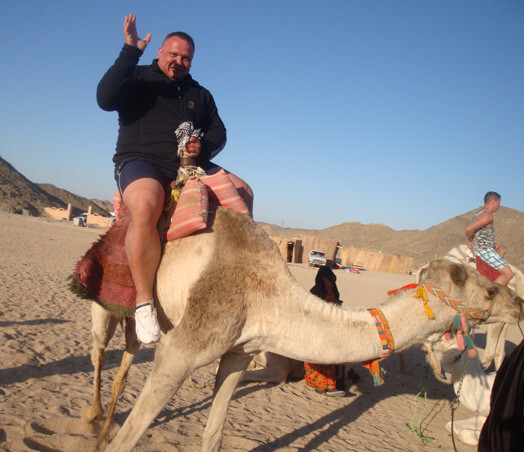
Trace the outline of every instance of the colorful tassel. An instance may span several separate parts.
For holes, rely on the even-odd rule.
[[[428,319],[434,319],[435,317],[428,303],[426,302],[424,302],[424,306]]]
[[[470,325],[467,319],[463,316],[461,318],[462,331],[470,332],[469,331],[470,329]]]
[[[414,298],[419,298],[423,301],[423,305],[425,309],[428,319],[434,319],[435,317],[429,305],[428,304],[428,298],[427,293],[424,287],[420,286],[418,286],[416,291],[414,295]]]
[[[468,354],[470,357],[474,357],[476,356],[476,352],[472,339],[470,335],[465,335],[465,341],[466,349],[468,350]]]
[[[370,360],[362,363],[362,365],[368,369],[373,378],[374,386],[380,386],[384,384],[384,380],[380,366],[379,361],[382,359],[376,359],[374,360]]]
[[[467,350],[469,357],[476,357],[476,351],[474,346],[473,341],[469,333],[471,329],[469,322],[463,315],[457,315],[454,320],[452,329],[444,334],[444,337],[448,340],[452,339],[455,335],[457,343],[457,348],[460,350]]]
[[[373,375],[373,379],[374,385],[375,387],[380,386],[384,384],[384,380],[381,374],[379,373],[380,374]]]
[[[427,302],[428,301],[428,297],[426,292],[424,288],[421,286],[419,286],[416,291],[414,295],[414,298],[420,298],[425,302]]]
[[[456,338],[457,344],[457,348],[460,350],[464,350],[465,348],[464,340],[463,335],[459,332],[457,332]]]

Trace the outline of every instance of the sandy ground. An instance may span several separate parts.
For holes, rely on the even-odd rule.
[[[88,450],[95,438],[96,427],[87,426],[81,420],[81,410],[91,401],[92,367],[90,360],[90,303],[76,298],[68,291],[66,281],[76,262],[102,231],[98,229],[80,228],[65,223],[5,214],[0,216],[0,451],[71,451]],[[396,356],[385,360],[382,365],[387,371],[386,384],[376,389],[364,368],[355,366],[361,381],[350,389],[356,396],[344,398],[328,398],[312,391],[301,381],[277,385],[250,383],[239,387],[232,402],[225,430],[223,450],[285,451],[308,450],[335,451],[384,451],[453,450],[451,438],[443,427],[450,418],[451,387],[437,382],[430,371],[421,348],[415,347],[404,355],[411,375],[400,375]],[[135,449],[141,451],[199,451],[212,394],[214,364],[193,373],[194,385],[187,381],[150,427]],[[412,276],[366,271],[356,274],[337,270],[338,286],[345,306],[375,306],[384,299],[386,291],[414,281]],[[131,370],[126,390],[119,403],[115,429],[124,422],[152,366],[154,346],[141,349]],[[109,402],[112,381],[122,355],[123,336],[119,331],[107,351],[104,369],[103,401]],[[292,264],[290,269],[301,285],[308,289],[312,286],[316,270]],[[511,350],[521,334],[513,326],[507,348]],[[428,439],[427,446],[408,426],[418,429]],[[469,417],[465,408],[459,406],[456,419]],[[458,443],[458,451],[471,452],[476,448]],[[484,331],[476,333],[476,341],[482,345],[485,340]]]

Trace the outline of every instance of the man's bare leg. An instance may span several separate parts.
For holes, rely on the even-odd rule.
[[[498,270],[500,274],[494,281],[496,283],[503,285],[507,285],[508,283],[514,275],[512,271],[509,267],[510,266],[506,266]]]
[[[244,201],[249,212],[251,217],[253,217],[253,204],[254,196],[251,187],[243,180],[234,174],[229,172],[228,171],[228,175],[231,180],[236,188],[239,194]]]
[[[157,342],[159,338],[159,331],[155,313],[148,304],[153,305],[153,289],[156,272],[159,264],[161,253],[161,246],[157,228],[157,224],[161,214],[164,202],[164,191],[162,186],[156,179],[144,178],[132,182],[124,191],[123,200],[131,215],[131,220],[126,237],[125,244],[126,252],[137,293],[136,301],[141,313],[146,316],[145,320],[147,330],[145,334],[141,334],[139,328],[141,321],[137,316],[137,333],[141,341],[145,343]]]

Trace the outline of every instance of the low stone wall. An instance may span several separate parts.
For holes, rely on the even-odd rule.
[[[374,250],[349,247],[351,248],[340,248],[337,256],[341,259],[342,265],[349,266],[360,267],[368,270],[372,270],[404,274],[408,274],[417,270],[417,266],[415,260],[410,257],[403,256],[396,254],[387,254]]]
[[[336,257],[340,259],[342,265],[363,268],[363,269],[403,274],[410,274],[418,269],[416,262],[413,258],[394,254],[387,254],[374,250],[350,247],[346,248],[339,247],[337,241],[328,239],[323,239],[312,236],[300,236],[300,238],[280,237],[270,237],[277,245],[283,258],[286,262],[304,264],[308,264],[308,257],[311,250],[323,251],[326,255],[327,260],[330,267],[334,266]]]
[[[270,237],[277,245],[283,258],[286,262],[307,264],[310,251],[313,250],[323,251],[326,255],[326,259],[328,260],[328,265],[333,266],[335,259],[337,250],[338,242],[334,240],[322,239],[311,236],[300,236],[300,238],[278,237]]]
[[[103,227],[108,227],[112,225],[113,219],[112,217],[104,217],[92,212],[92,206],[89,206],[87,214],[87,219],[86,224],[91,225],[97,225]]]
[[[270,237],[276,244],[282,256],[286,262],[295,263],[300,263],[300,257],[302,254],[302,241],[299,239],[293,239],[285,237]]]
[[[71,204],[68,204],[68,205],[67,209],[51,207],[46,207],[44,208],[44,212],[52,218],[56,220],[67,220],[67,221],[71,220]]]
[[[312,250],[323,251],[325,254],[328,262],[328,266],[334,266],[338,245],[338,241],[334,240],[327,239],[323,239],[312,236],[299,236],[302,241],[302,254],[300,257],[300,263],[307,264],[308,262],[309,254]]]
[[[114,221],[113,217],[104,217],[96,213],[92,213],[92,206],[89,206],[86,220],[85,224],[90,225],[97,225],[103,227],[107,227],[111,226],[112,222]],[[58,220],[66,220],[70,222],[72,214],[72,208],[71,204],[68,204],[67,210],[62,208],[48,207],[44,207],[44,212],[52,218]]]

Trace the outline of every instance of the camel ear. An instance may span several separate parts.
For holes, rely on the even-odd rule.
[[[452,281],[455,285],[463,288],[468,277],[468,275],[465,266],[456,264],[452,264],[449,269],[450,276]]]

